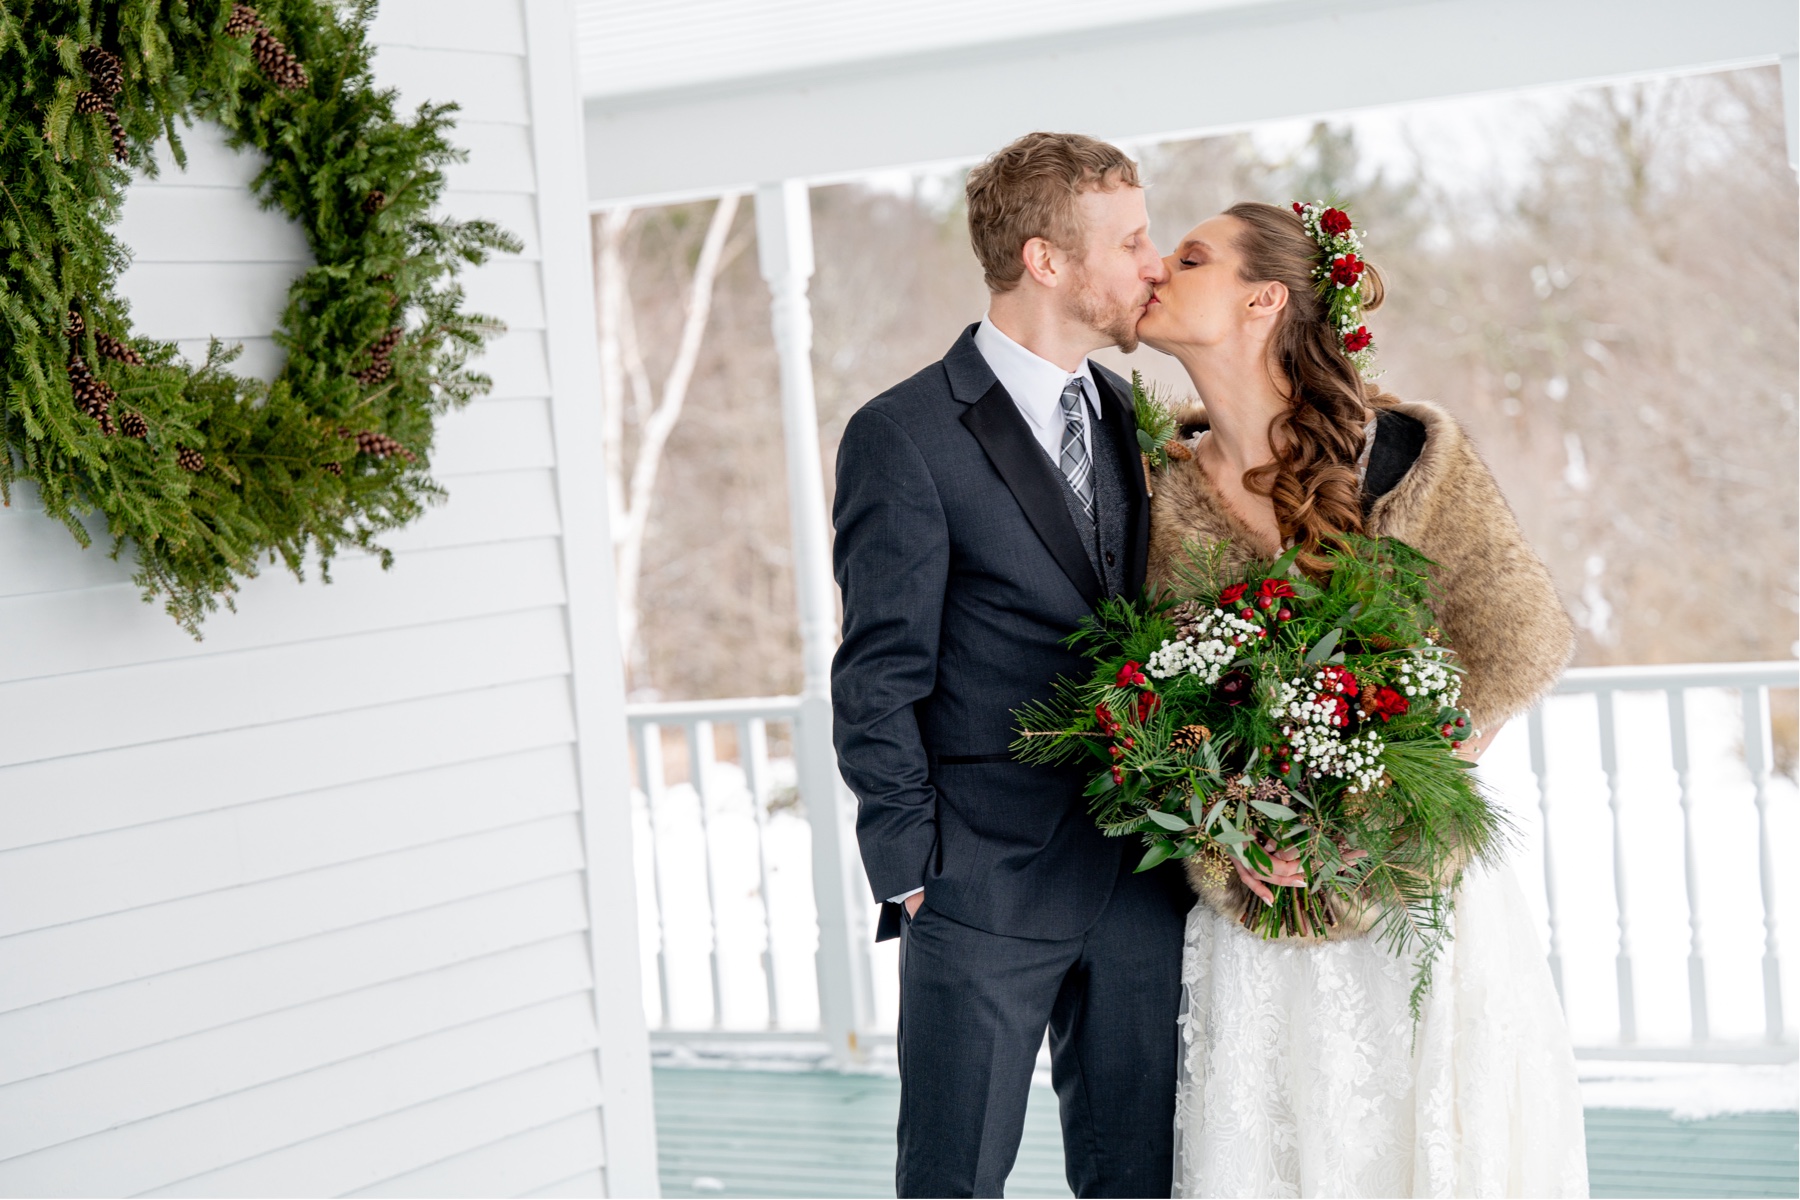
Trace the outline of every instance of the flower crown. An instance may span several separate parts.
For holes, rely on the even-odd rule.
[[[1362,320],[1363,292],[1359,282],[1367,264],[1360,256],[1362,246],[1359,233],[1353,229],[1351,218],[1342,210],[1319,202],[1307,203],[1295,201],[1292,207],[1306,231],[1320,247],[1321,257],[1313,272],[1319,294],[1327,305],[1327,318],[1339,334],[1343,350],[1364,377],[1369,377],[1373,366],[1373,340]]]

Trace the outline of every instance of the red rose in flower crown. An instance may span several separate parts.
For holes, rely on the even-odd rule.
[[[1222,589],[1219,594],[1217,607],[1226,608],[1237,605],[1241,602],[1249,587],[1248,583],[1237,583]]]
[[[1368,348],[1373,342],[1372,336],[1364,325],[1359,327],[1344,334],[1344,347],[1347,352],[1353,354],[1358,353]]]
[[[1327,233],[1333,236],[1340,236],[1350,231],[1352,227],[1352,220],[1342,210],[1332,207],[1325,210],[1319,218],[1320,227]]]
[[[1341,287],[1346,287],[1356,283],[1364,269],[1364,263],[1354,254],[1344,254],[1337,257],[1332,264],[1330,274],[1331,281]]]
[[[1369,702],[1370,715],[1379,715],[1385,723],[1398,716],[1403,716],[1409,711],[1410,705],[1407,699],[1392,687],[1383,686],[1376,690]]]

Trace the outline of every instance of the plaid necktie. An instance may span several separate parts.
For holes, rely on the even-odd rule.
[[[1084,398],[1080,377],[1072,377],[1061,392],[1061,404],[1064,420],[1060,459],[1060,467],[1079,500],[1090,524],[1095,520],[1093,485],[1089,455],[1083,433],[1082,409]]]

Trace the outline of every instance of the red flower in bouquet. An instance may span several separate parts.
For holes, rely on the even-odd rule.
[[[1368,348],[1373,342],[1372,336],[1363,325],[1344,334],[1344,347],[1347,353],[1358,353]]]
[[[1363,272],[1365,264],[1354,254],[1346,253],[1337,257],[1331,265],[1331,281],[1341,287],[1347,287],[1357,282]]]
[[[1321,668],[1318,677],[1322,688],[1353,698],[1359,694],[1359,683],[1354,674],[1344,667],[1333,664]]]
[[[1369,705],[1369,710],[1372,715],[1379,715],[1384,723],[1395,717],[1405,715],[1410,706],[1408,700],[1392,687],[1382,686],[1375,691]]]
[[[1321,215],[1319,221],[1321,228],[1327,233],[1333,236],[1340,236],[1350,231],[1353,223],[1346,213],[1333,207],[1325,210]]]
[[[1250,586],[1246,583],[1237,583],[1222,589],[1219,595],[1218,604],[1219,608],[1227,608],[1239,604]]]
[[[1160,699],[1155,693],[1147,691],[1139,694],[1137,705],[1137,718],[1140,724],[1144,723],[1156,711],[1160,704]]]
[[[1291,584],[1284,580],[1272,578],[1265,578],[1258,589],[1257,605],[1265,610],[1271,608],[1277,599],[1293,598],[1296,594]]]
[[[1120,669],[1117,674],[1117,686],[1121,688],[1134,685],[1141,687],[1147,685],[1147,678],[1142,672],[1140,663],[1133,661],[1127,661]]]

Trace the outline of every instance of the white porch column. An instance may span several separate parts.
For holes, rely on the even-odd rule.
[[[813,876],[819,927],[817,966],[821,1027],[834,1056],[845,1060],[862,1057],[857,1035],[872,1023],[866,935],[860,915],[865,907],[864,883],[848,813],[847,793],[838,776],[831,738],[830,665],[837,638],[837,603],[821,469],[817,414],[811,362],[812,324],[807,289],[814,265],[808,189],[803,181],[791,180],[759,186],[755,196],[760,269],[771,290],[773,330],[779,356],[781,401],[804,674],[796,742],[798,783],[812,829]]]

